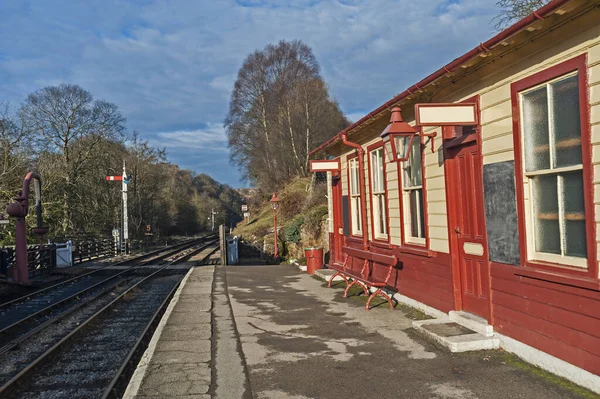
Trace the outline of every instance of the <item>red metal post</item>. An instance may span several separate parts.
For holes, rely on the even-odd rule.
[[[7,206],[7,211],[8,215],[15,218],[16,231],[15,246],[15,266],[12,271],[12,276],[15,281],[23,283],[28,283],[27,245],[26,230],[26,217],[28,213],[30,182],[34,180],[36,196],[36,227],[32,230],[42,238],[49,230],[42,226],[43,219],[42,215],[41,192],[41,178],[36,172],[29,172],[25,177],[22,190],[15,199],[17,201]]]
[[[276,218],[277,213],[277,209],[274,209],[274,257],[277,258],[278,258],[278,247],[277,228],[277,216]]]

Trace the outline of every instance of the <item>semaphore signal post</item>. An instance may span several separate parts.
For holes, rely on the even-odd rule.
[[[123,244],[121,250],[122,253],[127,253],[128,231],[128,223],[127,200],[127,186],[132,178],[127,175],[125,164],[125,161],[123,161],[123,172],[121,176],[106,176],[106,181],[122,181],[122,197],[123,231]]]

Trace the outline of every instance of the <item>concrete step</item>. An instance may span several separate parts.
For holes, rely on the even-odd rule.
[[[470,329],[482,335],[487,337],[491,337],[494,335],[493,328],[486,320],[478,316],[468,312],[462,311],[449,311],[449,318],[457,323]]]
[[[436,319],[413,321],[412,325],[416,330],[433,339],[449,349],[452,352],[462,352],[469,351],[498,349],[500,346],[500,340],[495,337],[487,337],[463,326],[448,318]]]
[[[331,278],[336,271],[331,269],[317,269],[314,274],[319,277],[323,278],[326,282],[330,282]],[[334,282],[338,281],[342,281],[344,280],[341,276],[337,275],[333,280]]]

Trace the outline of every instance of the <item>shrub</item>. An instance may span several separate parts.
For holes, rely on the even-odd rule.
[[[294,218],[288,225],[284,227],[283,232],[283,236],[285,241],[289,242],[298,243],[301,241],[301,228],[304,222],[304,217],[300,215]]]
[[[310,209],[320,205],[327,205],[327,182],[321,182],[314,185],[305,205],[305,209]]]
[[[304,228],[306,232],[314,237],[318,237],[321,232],[321,224],[324,218],[328,213],[328,205],[320,205],[307,212],[304,222]]]

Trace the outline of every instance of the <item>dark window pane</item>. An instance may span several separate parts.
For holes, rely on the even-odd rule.
[[[424,217],[422,195],[422,190],[412,190],[410,193],[410,205],[411,227],[411,237],[424,238]]]
[[[550,168],[549,136],[548,121],[548,98],[546,86],[544,86],[522,95],[522,125],[521,127],[525,145],[525,165],[527,171],[534,171]]]
[[[537,176],[531,180],[533,190],[534,220],[535,248],[537,252],[557,254],[561,254],[561,248],[559,224],[558,194],[557,189],[557,176]]]
[[[561,195],[564,206],[565,230],[565,255],[579,257],[587,257],[587,252],[585,222],[584,193],[582,171],[560,174],[563,189]]]
[[[561,167],[582,164],[581,143],[579,96],[578,80],[577,75],[561,80],[551,84],[552,102],[553,114],[552,112],[551,125],[553,130],[555,151],[556,151],[556,163],[555,167]]]

